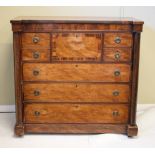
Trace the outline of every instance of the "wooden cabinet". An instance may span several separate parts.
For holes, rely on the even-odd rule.
[[[21,136],[25,133],[121,133],[130,136],[136,136],[138,129],[136,123],[136,104],[138,80],[139,46],[140,48],[140,34],[142,30],[143,22],[135,19],[127,18],[122,19],[116,18],[112,19],[96,18],[73,18],[73,17],[58,19],[54,17],[21,17],[11,20],[13,33],[13,40],[15,63],[15,69],[16,115],[16,120],[15,131],[16,135]]]

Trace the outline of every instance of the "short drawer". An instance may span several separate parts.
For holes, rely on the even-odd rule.
[[[128,121],[128,115],[129,109],[128,105],[117,104],[117,105],[109,105],[103,104],[105,105],[99,104],[78,104],[80,103],[72,104],[67,104],[69,103],[64,104],[60,103],[59,104],[51,103],[53,104],[45,103],[33,103],[29,104],[24,105],[24,123],[127,123]]]
[[[25,63],[23,66],[23,77],[24,81],[84,81],[89,82],[87,81],[94,82],[129,82],[130,80],[130,69],[131,69],[130,65],[126,64],[47,64],[29,63]]]
[[[105,33],[104,36],[104,47],[132,47],[132,34],[130,33]]]
[[[41,48],[45,48],[50,49],[50,34],[46,33],[22,33],[22,48],[34,48],[38,47]]]
[[[44,61],[45,62],[49,62],[50,58],[50,50],[46,49],[23,49],[22,52],[22,60],[25,61],[36,61],[40,62]]]
[[[103,61],[106,62],[130,62],[131,60],[131,48],[104,48],[103,51]]]
[[[129,100],[129,85],[123,84],[114,84],[90,83],[47,83],[49,84],[41,83],[34,83],[32,84],[24,84],[23,90],[24,94],[24,101],[31,102],[31,101],[35,101],[60,102],[118,102],[127,103]]]

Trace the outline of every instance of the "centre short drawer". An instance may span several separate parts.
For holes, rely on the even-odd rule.
[[[125,103],[129,101],[129,85],[123,84],[103,84],[97,83],[93,84],[85,83],[47,83],[49,84],[41,83],[37,84],[32,83],[34,84],[24,84],[23,88],[24,96],[24,101],[35,101],[60,102],[121,102]]]
[[[45,104],[37,103],[33,103],[29,104],[24,105],[24,122],[27,123],[127,123],[128,121],[128,105],[122,105],[120,104],[116,105],[88,104],[77,104],[79,103],[73,104],[67,104],[69,103],[63,104],[53,104],[43,103]]]
[[[23,77],[24,81],[72,81],[101,82],[129,82],[130,80],[130,72],[131,68],[130,65],[126,64],[64,64],[66,63],[62,64],[57,63],[53,64],[43,63],[45,64],[35,63],[25,63],[23,66]]]

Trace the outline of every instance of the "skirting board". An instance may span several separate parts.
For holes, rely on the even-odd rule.
[[[0,105],[0,113],[7,112],[5,113],[10,112],[15,112],[15,105]]]

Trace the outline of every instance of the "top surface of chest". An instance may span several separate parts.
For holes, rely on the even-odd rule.
[[[18,17],[10,21],[13,25],[13,27],[12,28],[14,32],[18,31],[27,32],[42,32],[61,31],[72,31],[76,30],[81,31],[95,31],[93,30],[100,31],[137,31],[141,32],[142,30],[143,21],[140,21],[136,19],[132,18],[112,18],[94,17]]]

